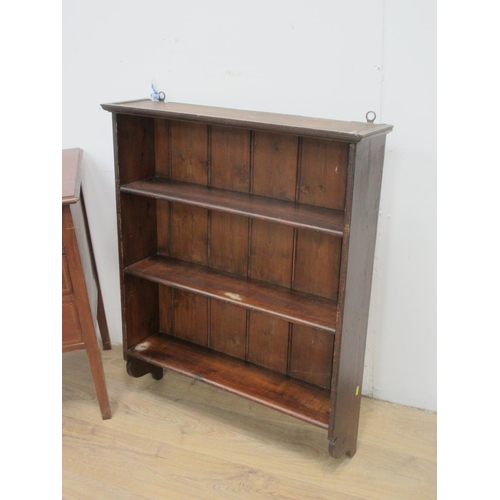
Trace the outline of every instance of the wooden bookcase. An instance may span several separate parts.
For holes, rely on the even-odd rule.
[[[166,369],[177,371],[327,429],[331,456],[354,455],[356,447],[366,334],[385,140],[393,126],[319,119],[182,104],[143,100],[101,105],[113,115],[124,352],[128,373],[134,377],[149,373],[158,380]]]

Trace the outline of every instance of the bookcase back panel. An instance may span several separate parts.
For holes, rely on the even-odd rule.
[[[290,227],[260,220],[252,220],[251,232],[250,265],[249,276],[253,278],[289,288],[291,287],[292,273],[293,249],[294,229]]]
[[[127,243],[122,246],[123,266],[125,267],[156,253],[158,244],[157,235],[157,201],[151,198],[132,196],[125,193],[121,196],[121,240]]]
[[[249,218],[215,211],[210,212],[210,267],[242,276],[247,276],[248,264]]]
[[[123,282],[123,296],[126,301],[126,305],[124,317],[124,336],[128,347],[136,345],[159,331],[160,311],[162,304],[160,308],[158,285],[154,283],[131,276],[125,275]]]
[[[284,200],[295,201],[296,193],[297,160],[298,156],[298,145],[299,141],[297,136],[271,133],[255,131],[253,163],[253,173],[252,192],[256,194],[280,199]]]
[[[145,258],[156,253],[203,265],[240,276],[244,276],[330,299],[337,299],[341,253],[341,238],[316,231],[296,229],[276,223],[235,215],[157,199],[156,230],[152,220],[140,215],[150,212],[144,197],[129,197],[133,200],[128,209],[134,217],[130,217],[131,224],[150,224],[142,233],[146,238],[135,243],[139,246],[127,260],[131,264],[135,257]],[[156,251],[154,237],[156,231],[158,240]],[[133,223],[137,214],[141,222]],[[134,249],[130,246],[128,253]]]
[[[339,210],[344,210],[349,148],[348,144],[334,141],[309,138],[302,138],[301,154],[300,177],[297,202]]]
[[[289,334],[289,323],[285,321],[260,312],[250,311],[249,319],[248,348],[248,361],[267,368],[283,373],[287,372]]]
[[[251,139],[252,135],[250,130],[229,127],[211,126],[211,140],[210,185],[214,187],[249,193],[250,191]]]
[[[245,308],[217,300],[210,299],[210,347],[216,350],[230,355],[240,359],[246,359],[247,340],[247,311]]]
[[[178,337],[200,345],[208,346],[208,303],[209,299],[200,295],[180,290],[173,290],[173,298],[172,311],[173,315],[172,330],[173,334]]]
[[[173,120],[163,120],[119,115],[122,128],[126,134],[127,141],[121,138],[120,144],[127,171],[132,170],[136,173],[131,177],[122,180],[122,184],[155,175],[175,180],[241,192],[250,192],[254,194],[338,210],[344,210],[349,148],[348,143],[287,134],[283,134]],[[153,127],[155,134],[148,135]]]
[[[292,326],[292,333],[290,353],[290,369],[289,373],[292,377],[300,379],[325,388],[330,389],[332,368],[334,340],[333,336],[327,332],[296,324]]]
[[[151,302],[159,311],[159,325],[161,331],[194,343],[205,346],[229,355],[310,383],[320,387],[329,388],[331,381],[334,336],[329,332],[291,323],[261,312],[251,310],[219,300],[172,288],[162,285],[149,286],[149,293],[156,294],[154,286],[158,286],[157,297]],[[138,336],[137,343],[147,338]],[[144,335],[150,331],[147,326]],[[136,279],[133,283],[143,283]],[[135,295],[138,301],[141,295]],[[133,328],[137,330],[137,321]]]
[[[203,124],[173,121],[170,124],[170,129],[171,179],[181,181],[204,185],[208,185],[208,126]]]
[[[177,203],[171,203],[171,241],[170,245],[172,257],[191,262],[203,265],[208,265],[208,211],[203,208]]]
[[[337,237],[315,231],[303,230],[297,230],[296,257],[294,275],[294,289],[320,296],[327,298],[336,299],[338,294],[338,286],[339,280],[342,239]]]

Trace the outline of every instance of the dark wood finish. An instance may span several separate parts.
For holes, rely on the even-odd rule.
[[[292,276],[293,244],[293,229],[288,226],[271,223],[265,221],[255,220],[252,225],[250,257],[250,268],[249,273],[250,277],[259,280],[290,288]]]
[[[302,325],[293,325],[290,358],[290,367],[289,374],[294,377],[312,383],[321,387],[330,388],[331,375],[333,359],[333,350],[334,338],[326,332],[322,330],[313,329]]]
[[[251,311],[249,320],[248,361],[267,368],[283,373],[287,373],[288,352],[289,338],[289,326],[288,322],[282,320],[257,311]]]
[[[173,322],[172,333],[176,336],[197,344],[204,345],[208,345],[208,301],[207,297],[191,293],[181,290],[174,290],[173,299]]]
[[[254,158],[252,188],[252,193],[277,199],[295,201],[296,185],[296,178],[298,143],[298,137],[279,134],[272,134],[264,132],[256,132],[254,142]]]
[[[129,356],[168,369],[181,373],[278,410],[326,429],[328,425],[329,403],[329,391],[279,373],[201,346],[184,341],[163,333],[158,333],[128,351]]]
[[[137,366],[129,362],[131,375],[154,373],[154,367],[175,370],[328,429],[329,450],[336,457],[355,454],[379,195],[385,139],[392,126],[308,118],[172,103],[155,103],[143,100],[102,106],[113,113],[117,204],[125,359],[141,361]]]
[[[148,374],[152,375],[153,379],[157,380],[161,380],[163,377],[163,369],[156,365],[149,363],[143,361],[139,359],[130,357],[127,361],[126,369],[128,374],[134,378],[138,378]]]
[[[343,212],[313,206],[303,205],[262,196],[252,195],[213,188],[209,188],[193,184],[171,181],[161,178],[148,178],[121,186],[121,192],[172,201],[219,211],[265,220],[295,227],[314,230],[339,236],[343,235]]]
[[[385,134],[389,133],[393,127],[389,125],[315,118],[273,113],[241,110],[168,102],[159,103],[148,100],[139,100],[127,102],[102,104],[102,108],[111,112],[127,115],[157,117],[155,118],[191,121],[210,124],[239,127],[251,130],[262,130],[266,131],[324,138],[355,143],[374,135]]]
[[[222,127],[212,126],[211,131],[211,181],[210,185],[217,188],[228,189],[235,191],[247,193],[250,191],[250,151],[251,131],[228,127]]]
[[[206,125],[196,123],[178,122],[170,122],[171,171],[170,174],[172,180],[182,181],[204,185],[208,185],[208,133]]]
[[[172,257],[204,265],[208,265],[208,213],[206,209],[177,203],[171,203],[171,235],[170,254]]]
[[[164,285],[228,302],[238,306],[267,313],[285,320],[318,328],[335,333],[336,302],[312,295],[290,290],[286,288],[216,271],[210,268],[170,258],[159,256],[154,256],[127,267],[124,271],[126,275],[140,278]],[[140,305],[140,295],[146,292],[142,291],[137,293],[137,299]],[[134,312],[130,321],[138,315]],[[132,291],[127,294],[131,297]]]
[[[349,151],[348,144],[311,138],[304,138],[301,147],[301,163],[305,165],[300,174],[298,202],[339,210],[344,210],[347,169],[347,163]]]
[[[248,218],[220,212],[211,212],[210,231],[210,267],[231,273],[243,276],[247,276],[248,266],[248,242],[249,220]]]
[[[111,412],[101,358],[96,335],[80,254],[71,207],[75,210],[81,210],[85,226],[85,235],[88,239],[92,269],[96,280],[98,297],[97,319],[105,348],[111,348],[103,306],[99,282],[98,280],[83,199],[80,201],[81,192],[80,179],[81,162],[83,151],[79,148],[62,151],[62,242],[63,248],[62,285],[62,353],[80,349],[86,350],[100,408],[103,420],[111,418]]]
[[[346,235],[344,239],[339,296],[339,308],[338,333],[335,340],[334,357],[334,368],[332,380],[332,412],[336,417],[330,419],[329,431],[330,451],[337,458],[345,454],[352,457],[356,450],[364,359],[376,236],[385,144],[385,136],[372,138],[351,149],[347,193],[349,209],[346,214]]]
[[[332,299],[337,299],[340,268],[341,249],[342,239],[318,232],[299,230],[297,236],[294,278],[294,289]]]
[[[211,307],[210,316],[210,347],[214,349],[236,357],[242,359],[246,359],[246,335],[247,315],[245,309],[232,304],[216,300],[210,300]]]

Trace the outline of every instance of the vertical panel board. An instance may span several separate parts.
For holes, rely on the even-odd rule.
[[[149,198],[130,195],[122,193],[120,197],[121,206],[120,215],[122,246],[121,246],[123,267],[125,267],[156,253],[157,245],[157,239],[156,228],[157,224],[156,211],[156,200]]]
[[[119,167],[118,172],[120,185],[126,184],[138,180],[153,176],[155,172],[154,143],[154,120],[150,118],[116,114],[117,138],[117,155]]]
[[[212,299],[210,302],[211,311],[210,318],[210,347],[214,349],[236,357],[241,359],[245,359],[246,345],[246,310],[242,307]]]
[[[298,230],[296,255],[294,289],[328,298],[336,299],[338,291],[338,283],[340,268],[341,247],[342,239],[328,234],[307,230]]]
[[[169,178],[169,120],[155,119],[154,124],[155,136],[154,134],[155,144],[155,175],[159,177]]]
[[[173,291],[174,295],[173,308],[173,334],[176,336],[197,344],[208,346],[208,299],[205,297],[176,289]]]
[[[211,186],[226,189],[243,192],[249,192],[250,186],[250,142],[251,132],[247,130],[228,127],[212,126],[211,141]]]
[[[248,357],[248,361],[282,373],[287,373],[289,333],[289,323],[285,321],[260,312],[250,311],[249,322]]]
[[[208,265],[208,212],[206,209],[177,203],[171,203],[172,215],[171,240],[171,256],[179,259],[204,265]]]
[[[158,332],[159,328],[159,303],[158,284],[127,275],[124,275],[124,306],[123,323],[124,347],[127,349],[141,342],[150,336]]]
[[[333,357],[333,346],[334,338],[331,333],[301,325],[294,324],[293,329],[290,362],[290,375],[294,377],[328,389],[330,386]]]
[[[170,246],[169,248],[170,240],[170,202],[163,200],[156,200],[157,206],[157,225],[158,253],[166,256],[170,256]]]
[[[248,218],[226,213],[213,211],[211,215],[211,267],[239,275],[246,276],[247,272],[248,256]]]
[[[255,219],[252,224],[250,272],[250,277],[256,279],[287,287],[291,287],[293,249],[293,236],[294,232],[292,227]]]
[[[171,334],[172,332],[173,316],[172,305],[173,293],[173,289],[169,287],[163,285],[159,285],[159,313],[160,331]]]
[[[171,170],[171,178],[175,180],[204,185],[208,185],[208,126],[203,124],[187,122],[171,121],[170,126]]]
[[[255,134],[253,176],[253,193],[265,196],[277,198],[291,201],[295,201],[297,168],[298,140],[298,136],[270,133],[258,131]]]
[[[302,139],[301,168],[298,202],[340,210],[344,210],[349,144],[306,137]]]

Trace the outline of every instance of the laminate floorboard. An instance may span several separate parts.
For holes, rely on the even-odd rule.
[[[149,375],[135,380],[127,374],[120,344],[110,350],[101,352],[112,411],[111,420],[102,421],[85,350],[68,353],[62,357],[62,499],[67,500],[231,499],[364,500],[423,500],[436,498],[436,414],[362,397],[358,450],[353,458],[329,458],[326,431],[198,381],[167,371],[161,381],[154,381]]]

